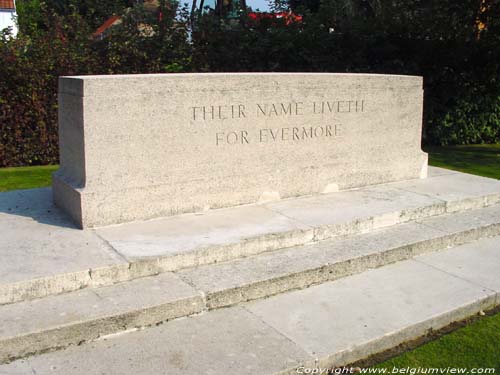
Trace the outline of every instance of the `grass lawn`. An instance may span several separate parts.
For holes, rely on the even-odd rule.
[[[33,167],[5,168],[0,168],[0,192],[5,191],[19,189],[27,189],[41,187],[50,186],[51,182],[51,174],[58,169],[58,166],[35,166]]]
[[[429,153],[429,164],[437,167],[441,167],[492,178],[500,179],[500,143],[493,145],[474,145],[458,146],[436,147],[428,147],[423,150]]]
[[[410,351],[379,364],[373,367],[382,368],[393,369],[393,367],[401,368],[405,367],[416,368],[420,367],[425,368],[433,367],[444,368],[451,367],[474,368],[496,368],[495,374],[498,374],[500,370],[500,312],[495,315],[484,317],[466,326]]]

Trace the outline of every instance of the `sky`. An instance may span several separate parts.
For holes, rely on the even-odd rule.
[[[256,10],[257,8],[262,11],[268,11],[269,9],[268,2],[265,0],[251,0],[249,1],[247,0],[247,5],[252,7],[253,10]]]

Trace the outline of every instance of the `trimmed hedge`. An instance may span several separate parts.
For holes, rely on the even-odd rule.
[[[138,6],[127,12],[120,27],[115,27],[104,40],[94,41],[89,37],[98,21],[99,12],[91,11],[91,17],[78,8],[64,8],[63,12],[42,4],[36,17],[26,20],[18,38],[10,38],[7,32],[2,35],[0,50],[0,166],[14,166],[56,163],[58,159],[57,130],[57,77],[61,75],[170,72],[243,71],[363,72],[423,75],[425,88],[424,143],[432,144],[500,143],[500,30],[499,25],[500,1],[465,0],[458,6],[454,0],[445,0],[424,6],[419,0],[400,0],[372,9],[340,6],[342,1],[324,0],[308,9],[298,7],[296,11],[304,15],[303,22],[287,25],[284,21],[268,19],[257,22],[220,19],[210,13],[194,19],[194,30],[190,33],[191,21],[185,8],[173,9],[161,1],[161,15],[148,13]],[[138,25],[151,24],[153,33],[146,36]],[[486,28],[477,27],[480,20]]]
[[[86,25],[78,15],[62,18],[54,15],[47,18],[51,26],[48,31],[26,37],[12,38],[7,31],[2,34],[0,54],[0,75],[2,84],[0,86],[0,167],[51,164],[58,163],[57,102],[57,80],[60,75],[84,74],[91,72],[94,68],[92,55],[89,51]]]

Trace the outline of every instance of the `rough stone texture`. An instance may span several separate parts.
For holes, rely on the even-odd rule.
[[[444,215],[418,222],[406,223],[367,233],[251,256],[228,262],[224,262],[178,271],[176,275],[165,273],[155,277],[144,278],[107,287],[83,290],[67,294],[9,305],[0,306],[0,316],[4,317],[6,328],[0,328],[0,360],[19,357],[29,353],[65,346],[131,328],[155,324],[171,318],[185,316],[208,309],[214,309],[274,295],[295,289],[299,289],[347,276],[425,253],[472,241],[483,236],[500,235],[500,205],[474,211]],[[487,277],[491,277],[493,271],[491,267],[484,270]]]
[[[237,307],[222,309],[183,319],[175,320],[162,325],[135,332],[118,335],[58,352],[45,354],[0,366],[0,374],[74,375],[97,374],[115,375],[129,373],[140,375],[159,374],[295,374],[298,366],[341,366],[421,336],[431,329],[436,329],[499,304],[497,288],[492,292],[492,280],[497,286],[499,258],[494,251],[500,248],[500,237],[479,241],[414,260],[409,260],[299,291],[295,291]],[[474,277],[472,281],[462,279],[461,274]],[[439,269],[450,264],[450,268]],[[496,267],[489,267],[491,261]]]
[[[295,289],[301,289],[313,284],[317,284],[367,270],[410,257],[414,254],[447,246],[442,232],[428,228],[418,224],[410,223],[377,232],[350,237],[344,240],[334,240],[296,247],[222,263],[213,264],[179,271],[178,274],[185,280],[206,294],[208,308],[212,309],[269,296]]]
[[[418,220],[445,213],[451,202],[454,212],[495,204],[494,197],[500,194],[500,181],[467,175],[457,172],[430,167],[431,178],[366,187],[342,192],[289,199],[277,202],[235,207],[119,225],[96,229],[78,230],[66,216],[50,202],[50,189],[37,189],[0,193],[0,231],[3,236],[0,245],[0,305],[74,290],[89,286],[102,286],[188,267],[219,262],[331,238],[339,235],[364,233],[396,224]],[[459,232],[462,224],[467,231],[467,220],[453,224]],[[466,233],[467,238],[473,237],[473,233]],[[452,191],[460,192],[453,196],[449,195]],[[467,218],[474,224],[475,217]],[[447,186],[448,193],[440,187]]]
[[[427,155],[420,150],[422,117],[422,77],[366,74],[330,74],[242,73],[238,74],[180,74],[61,77],[59,84],[59,103],[61,168],[55,175],[53,187],[55,201],[83,228],[142,219],[298,196],[333,192],[350,188],[427,176]]]
[[[0,306],[0,314],[2,318],[2,324],[0,328],[0,362],[38,352],[70,345],[127,329],[155,324],[166,320],[201,312],[204,306],[204,301],[201,294],[169,272],[155,277],[141,279],[98,289],[87,289],[63,295],[47,297],[43,299]]]
[[[475,235],[478,238],[497,235],[500,229],[500,204],[488,207],[462,212],[458,214],[449,214],[416,220],[429,228],[436,228],[444,232],[457,235],[458,242],[462,236],[467,237],[469,242]]]
[[[493,179],[462,173],[454,173],[450,174],[445,174],[421,181],[408,181],[389,184],[391,186],[416,193],[439,199],[446,202],[446,206],[447,212],[454,212],[483,207],[489,205],[500,203],[500,180]]]
[[[328,196],[320,196],[306,197],[267,204],[266,207],[285,216],[315,228],[315,239],[319,240],[329,238],[333,236],[364,232],[413,220],[441,214],[445,212],[445,203],[441,200],[421,194],[417,194],[400,189],[393,188],[389,185],[381,185],[336,193]]]
[[[22,370],[27,367],[34,370],[37,375],[70,375],[104,374],[109,375],[138,374],[184,374],[188,375],[197,374],[274,374],[297,365],[310,357],[294,343],[265,324],[258,318],[241,308],[234,308],[216,311],[199,316],[173,321],[158,327],[111,338],[60,352],[48,354],[0,367],[0,374],[4,371]]]
[[[249,304],[247,308],[293,341],[299,343],[310,354],[318,358],[320,367],[340,366],[396,346],[401,343],[421,336],[431,329],[438,329],[446,325],[474,314],[483,309],[494,307],[496,293],[492,291],[413,260],[409,260],[300,291],[285,294]]]
[[[206,296],[208,308],[216,308],[265,297],[294,289],[298,289],[360,272],[410,258],[417,255],[473,241],[482,237],[500,235],[500,205],[457,214],[450,214],[424,220],[417,223],[407,223],[361,235],[352,236],[342,239],[329,240],[303,246],[299,246],[223,263],[219,263],[178,271],[179,275],[190,284],[203,291]]]
[[[226,260],[233,253],[237,255],[251,255],[267,250],[272,250],[306,243],[339,235],[359,233],[400,223],[445,213],[447,204],[439,199],[406,191],[386,185],[374,186],[355,190],[317,196],[284,200],[280,202],[251,206],[243,206],[194,214],[188,214],[140,222],[128,223],[96,229],[97,233],[108,242],[122,255],[129,260],[153,257],[181,255],[187,251],[202,250],[194,264],[206,263],[217,254],[217,261]],[[203,260],[203,253],[211,254],[207,261]],[[166,265],[168,271],[172,266]],[[173,262],[179,260],[169,259]]]

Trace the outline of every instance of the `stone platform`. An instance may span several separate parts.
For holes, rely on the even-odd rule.
[[[87,373],[150,373],[146,369],[175,374],[205,369],[207,373],[226,373],[231,370],[249,374],[292,372],[298,366],[343,365],[418,336],[498,304],[500,250],[500,181],[430,167],[428,179],[404,181],[329,194],[231,208],[79,231],[64,214],[50,204],[50,188],[0,193],[0,230],[2,234],[0,274],[0,363],[88,342],[82,346],[1,366],[0,373],[74,374]],[[117,333],[153,326],[173,319],[162,326],[109,338]]]

